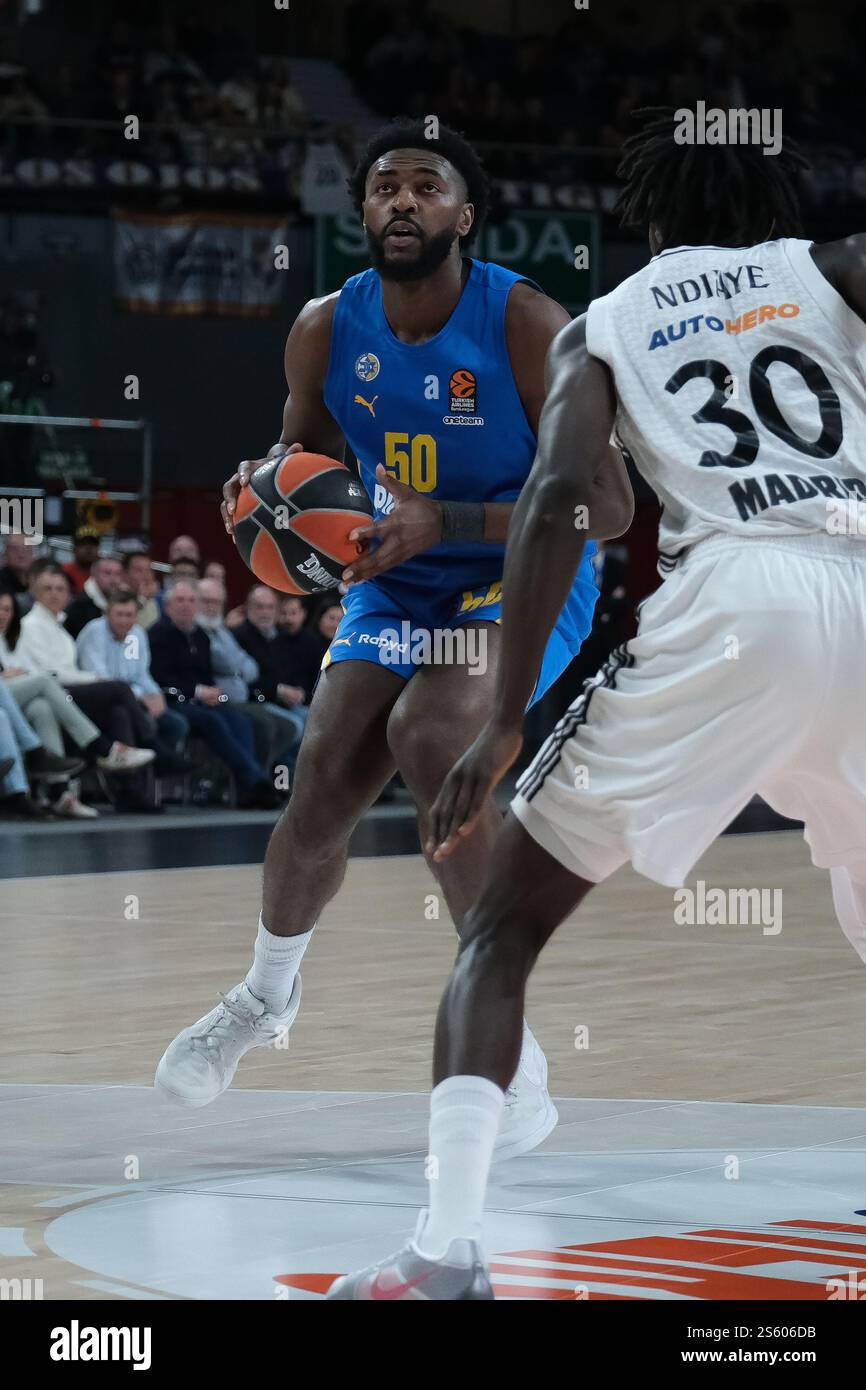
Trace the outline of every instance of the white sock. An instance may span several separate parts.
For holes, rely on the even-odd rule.
[[[245,982],[251,993],[264,1002],[269,1012],[280,1014],[285,1010],[301,960],[312,937],[314,928],[306,933],[292,936],[277,936],[267,931],[260,914],[254,952],[254,963],[247,976]]]
[[[430,1181],[429,1213],[418,1244],[430,1258],[441,1258],[454,1238],[480,1240],[485,1195],[489,1170],[504,1103],[504,1092],[490,1080],[476,1076],[455,1076],[442,1081],[432,1092],[428,1158]]]

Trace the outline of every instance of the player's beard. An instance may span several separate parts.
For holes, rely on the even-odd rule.
[[[432,275],[448,258],[456,238],[456,230],[448,230],[429,237],[419,234],[420,251],[416,258],[396,261],[386,258],[386,237],[374,234],[367,227],[366,234],[372,265],[382,279],[400,283],[422,280]]]

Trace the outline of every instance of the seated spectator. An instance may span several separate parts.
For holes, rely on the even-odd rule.
[[[100,536],[87,527],[80,527],[75,534],[73,548],[73,560],[61,566],[69,581],[73,595],[81,593],[87,580],[90,576],[92,566],[98,555]]]
[[[124,574],[123,587],[135,595],[138,609],[137,624],[146,630],[161,617],[161,611],[156,597],[159,592],[159,584],[154,573],[150,555],[145,551],[134,551],[125,556],[123,562]]]
[[[65,609],[69,595],[69,583],[62,569],[48,560],[35,565],[31,586],[34,601],[33,608],[21,621],[21,636],[16,648],[16,657],[21,667],[32,673],[53,675],[72,697],[75,702],[101,731],[95,750],[97,767],[110,774],[133,774],[154,759],[154,750],[134,746],[133,741],[139,720],[139,708],[129,686],[119,681],[101,681],[77,665],[75,642],[64,629]]]
[[[137,622],[137,604],[134,593],[120,590],[110,598],[106,614],[89,622],[79,635],[76,643],[80,665],[103,680],[126,682],[142,709],[136,734],[138,742],[157,751],[155,771],[159,773],[186,771],[186,765],[179,755],[179,746],[189,734],[189,724],[179,711],[168,708],[165,697],[150,672],[150,650],[147,635]],[[133,786],[131,778],[124,801],[144,799],[143,788]]]
[[[291,652],[295,663],[295,674],[297,682],[305,690],[306,704],[311,702],[313,690],[321,667],[322,653],[320,640],[308,624],[308,611],[301,599],[292,595],[281,595],[278,602],[277,626],[287,640],[286,645]]]
[[[71,637],[76,638],[85,625],[105,612],[110,598],[120,587],[123,577],[123,569],[120,561],[114,557],[98,556],[93,562],[90,574],[83,586],[83,591],[71,600],[66,611],[65,629]]]
[[[193,730],[232,771],[237,779],[242,806],[273,810],[281,803],[255,755],[253,728],[249,720],[229,707],[227,695],[214,681],[209,638],[203,628],[196,623],[198,604],[197,585],[181,579],[168,591],[165,600],[165,615],[150,629],[151,673],[173,708],[179,708]]]
[[[172,565],[168,579],[170,585],[181,579],[195,581],[199,579],[201,571],[199,563],[188,557],[179,557]]]
[[[85,761],[94,762],[99,750],[100,730],[83,713],[53,676],[30,673],[16,654],[20,633],[21,619],[15,595],[0,586],[0,678],[44,748],[56,760],[65,760],[64,733],[83,754]],[[53,781],[45,770],[53,764],[37,754],[27,767],[32,777],[45,773],[53,814],[78,819],[97,817],[98,812],[81,801],[70,785],[71,771]],[[84,765],[78,760],[73,760],[80,767]]]
[[[234,630],[237,640],[259,665],[258,686],[266,700],[295,714],[305,721],[312,691],[323,653],[318,652],[314,670],[312,652],[305,640],[298,648],[295,638],[280,631],[277,626],[277,595],[266,586],[256,585],[249,593],[246,604],[247,619]]]
[[[30,607],[32,601],[29,594],[29,576],[36,557],[37,547],[29,544],[23,535],[11,534],[6,540],[2,568],[0,568],[0,584],[9,589],[19,599],[22,613]]]
[[[25,718],[4,682],[0,680],[0,762],[5,768],[0,787],[0,812],[28,819],[39,819],[50,813],[50,807],[41,806],[31,796],[30,781],[39,778],[67,784],[70,778],[85,766],[82,760],[55,756],[43,745],[38,735]]]
[[[225,567],[221,562],[211,561],[205,564],[203,576],[204,579],[214,579],[225,588],[226,586],[226,572]]]
[[[321,601],[319,606],[315,611],[311,620],[312,629],[318,640],[319,650],[322,658],[328,649],[344,615],[342,607],[339,600],[327,594]]]
[[[189,560],[195,565],[197,573],[200,572],[201,556],[198,544],[193,537],[186,535],[181,535],[176,537],[170,542],[168,550],[168,563],[173,566],[180,560]]]
[[[240,645],[224,621],[225,589],[214,580],[202,580],[198,587],[199,606],[198,621],[208,634],[211,645],[211,657],[214,676],[234,707],[253,720],[263,741],[262,761],[270,769],[277,765],[293,768],[304,730],[305,718],[294,710],[268,702],[260,687],[258,663]]]

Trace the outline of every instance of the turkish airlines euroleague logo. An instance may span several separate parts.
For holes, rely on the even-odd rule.
[[[466,414],[475,414],[477,407],[477,381],[474,373],[467,369],[457,369],[451,376],[449,385],[450,397],[450,411],[452,415],[457,413]]]

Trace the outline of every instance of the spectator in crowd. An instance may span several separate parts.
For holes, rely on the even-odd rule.
[[[165,697],[150,672],[150,649],[147,634],[137,621],[137,601],[132,591],[120,590],[110,598],[105,614],[89,622],[79,635],[76,642],[79,664],[102,680],[126,682],[142,710],[137,730],[137,741],[157,751],[155,771],[160,774],[187,770],[179,754],[179,746],[189,734],[189,724],[181,712],[168,707]]]
[[[23,612],[30,607],[32,601],[29,594],[29,579],[31,570],[36,558],[36,547],[28,543],[24,535],[10,534],[6,540],[3,565],[0,569],[0,583],[18,597]]]
[[[0,762],[7,757],[12,757],[12,764],[4,776],[2,810],[28,818],[38,818],[49,811],[31,798],[30,782],[47,781],[57,788],[57,798],[68,786],[70,778],[83,769],[84,761],[80,758],[69,758],[51,753],[26,719],[4,680],[0,680]]]
[[[186,579],[192,581],[198,581],[201,572],[199,563],[191,558],[182,556],[173,562],[168,581],[170,585],[181,579]]]
[[[79,800],[69,781],[84,764],[80,759],[66,760],[63,733],[84,755],[84,761],[93,762],[99,752],[100,730],[83,713],[53,676],[31,673],[16,654],[20,636],[21,619],[15,595],[0,586],[0,679],[40,741],[41,747],[52,757],[46,758],[37,750],[30,757],[28,768],[31,777],[46,776],[54,815],[80,819],[96,817],[99,813]],[[51,775],[52,767],[58,775],[55,781]],[[75,765],[75,772],[68,766],[70,762]],[[60,763],[67,763],[65,773]]]
[[[179,535],[170,542],[168,550],[168,562],[172,567],[180,560],[191,560],[196,567],[197,572],[200,572],[201,560],[200,548],[193,537],[186,535]]]
[[[72,599],[67,608],[65,630],[75,639],[86,625],[106,611],[110,598],[119,588],[123,579],[123,568],[121,562],[113,556],[98,556],[93,563],[90,576],[85,580],[82,593]]]
[[[307,624],[308,612],[302,600],[294,595],[281,595],[278,601],[277,625],[295,662],[294,672],[296,681],[305,691],[305,703],[309,706],[320,669],[322,657],[321,644],[316,635]]]
[[[203,579],[212,579],[217,581],[225,590],[226,584],[226,573],[225,566],[220,562],[210,561],[205,564],[203,576]]]
[[[69,595],[69,582],[62,569],[48,560],[35,565],[31,585],[34,601],[31,611],[21,621],[21,636],[15,650],[21,666],[31,672],[53,675],[68,692],[79,707],[101,731],[95,750],[97,766],[109,774],[132,774],[154,760],[155,750],[134,746],[133,741],[140,712],[129,685],[117,681],[102,681],[78,666],[75,642],[64,629],[65,609]]]
[[[291,768],[296,761],[305,722],[294,710],[269,702],[261,687],[258,663],[239,643],[224,621],[225,589],[214,580],[202,580],[198,587],[199,601],[198,623],[207,631],[211,644],[211,656],[214,676],[234,707],[253,720],[259,731],[262,762],[270,769],[276,764]]]
[[[100,543],[98,534],[86,527],[80,527],[75,534],[73,549],[73,560],[63,565],[63,569],[69,581],[72,592],[75,596],[82,592],[85,584],[90,575],[92,566],[97,557]]]
[[[144,550],[130,552],[124,557],[123,566],[124,570],[123,587],[135,595],[138,609],[137,624],[146,630],[161,617],[161,611],[156,597],[159,592],[159,585],[154,573],[150,555]]]
[[[259,665],[258,687],[266,700],[292,718],[298,733],[298,742],[302,736],[308,712],[309,688],[300,682],[309,678],[309,665],[299,662],[291,640],[277,628],[277,595],[264,585],[256,585],[250,590],[246,603],[247,618],[236,630],[237,640]]]
[[[12,698],[0,683],[0,814],[29,819],[41,819],[49,814],[48,808],[39,804],[32,796],[25,763],[26,758],[39,748],[38,737],[26,721]]]
[[[255,754],[253,727],[247,718],[230,709],[226,693],[215,683],[208,636],[196,620],[198,608],[197,585],[181,579],[168,591],[165,601],[165,615],[150,630],[151,672],[173,708],[180,708],[192,729],[233,772],[238,782],[242,806],[274,809],[281,803]]]
[[[315,611],[311,621],[312,629],[318,638],[320,655],[320,660],[327,651],[344,615],[339,600],[330,595],[326,595],[322,600],[319,606]]]

